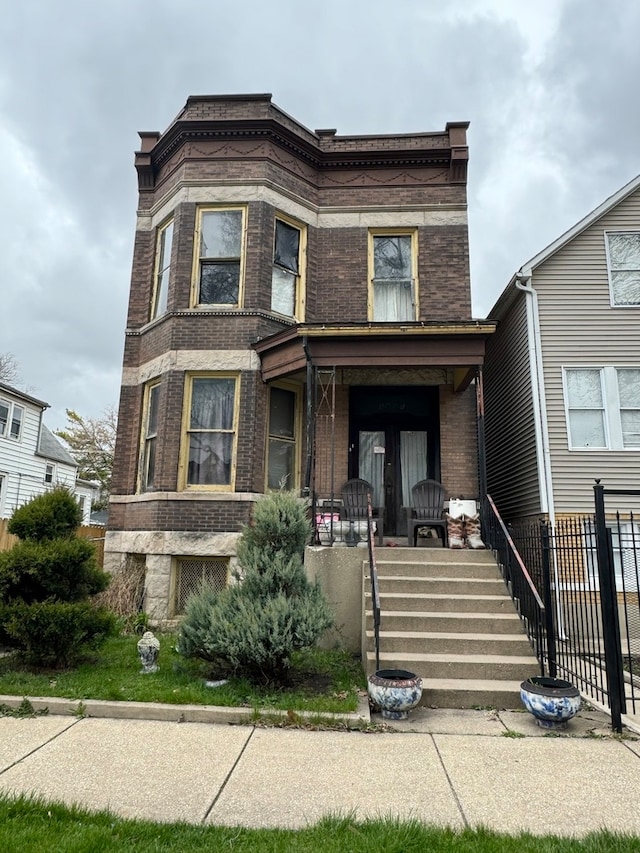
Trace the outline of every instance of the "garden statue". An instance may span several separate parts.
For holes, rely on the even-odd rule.
[[[137,643],[138,654],[143,667],[141,674],[158,672],[159,667],[157,663],[160,647],[160,641],[148,630]]]

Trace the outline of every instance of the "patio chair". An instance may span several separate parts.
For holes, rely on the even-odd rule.
[[[448,546],[447,523],[444,517],[444,508],[445,490],[441,483],[431,479],[425,479],[415,484],[412,488],[412,506],[407,508],[407,533],[409,545],[417,546],[418,527],[428,527],[442,530],[442,536],[444,547]]]
[[[341,492],[344,518],[348,521],[366,520],[368,515],[367,506],[367,494],[371,495],[372,503],[374,494],[372,485],[366,480],[356,478],[347,481],[343,486]],[[384,507],[372,506],[372,515],[377,526],[378,544],[383,546],[383,535]]]

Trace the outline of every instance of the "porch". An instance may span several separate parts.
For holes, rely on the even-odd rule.
[[[417,482],[429,478],[443,483],[446,495],[479,500],[484,480],[482,434],[479,424],[482,407],[481,375],[486,337],[494,331],[493,323],[470,321],[445,325],[433,323],[322,325],[298,325],[253,345],[260,357],[262,379],[273,388],[287,382],[299,387],[303,410],[300,449],[300,484],[302,493],[311,497],[313,518],[341,519],[342,487],[349,479],[360,478],[371,484],[373,505],[379,508],[386,538],[404,538],[407,533],[407,507],[411,507],[411,489]],[[290,455],[286,466],[269,468],[269,480],[275,482],[281,474],[295,483]],[[275,447],[278,437],[270,428],[269,437]]]

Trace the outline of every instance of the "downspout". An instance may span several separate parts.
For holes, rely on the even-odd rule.
[[[515,285],[517,289],[527,294],[527,333],[534,414],[534,421],[536,440],[536,454],[538,462],[538,471],[540,486],[540,497],[541,511],[547,515],[551,524],[555,526],[555,513],[551,472],[549,440],[543,370],[537,293],[531,284],[531,273],[520,273],[516,276]]]
[[[540,488],[541,511],[547,514],[552,531],[555,529],[555,511],[551,471],[549,439],[542,356],[542,352],[537,292],[531,284],[532,276],[531,272],[520,272],[516,277],[515,284],[516,288],[527,294],[527,331],[530,369],[532,380],[534,419],[536,438],[536,450]],[[560,595],[560,582],[555,547],[552,551],[553,560],[558,634],[561,639],[566,639]]]

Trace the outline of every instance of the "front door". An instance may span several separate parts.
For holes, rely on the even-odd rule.
[[[417,482],[428,477],[438,477],[439,450],[437,395],[437,387],[354,387],[351,392],[350,419],[351,424],[350,439],[349,476],[366,479],[372,484],[374,504],[385,506],[385,534],[401,536],[406,534],[406,507],[411,506],[411,488]]]

